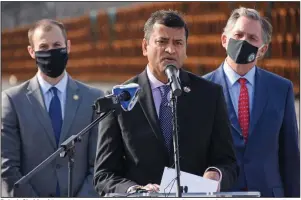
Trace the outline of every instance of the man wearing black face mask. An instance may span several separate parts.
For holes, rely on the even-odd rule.
[[[29,42],[28,51],[31,57],[35,59],[38,70],[36,76],[18,86],[9,89],[2,92],[2,118],[1,141],[1,164],[2,196],[13,197],[66,197],[68,184],[68,158],[58,158],[32,177],[29,182],[21,185],[17,188],[12,188],[15,182],[30,171],[58,149],[61,143],[72,135],[76,134],[88,125],[95,117],[91,106],[98,97],[103,96],[103,92],[72,79],[65,70],[66,68],[71,45],[70,41],[66,38],[66,31],[63,24],[53,20],[44,19],[39,21],[29,30],[28,34]],[[96,127],[83,137],[81,143],[77,144],[75,148],[75,163],[73,171],[73,192],[72,196],[83,197],[97,197],[98,195],[93,188],[92,183],[98,128]]]
[[[43,74],[47,75],[48,77],[55,78],[59,77],[64,71],[66,67],[68,59],[68,55],[67,48],[65,47],[63,48],[53,49],[45,51],[45,50],[36,51],[35,54],[36,63],[39,68]]]
[[[272,26],[266,19],[262,18],[256,10],[242,7],[233,11],[228,21],[221,38],[222,44],[226,50],[228,55],[224,63],[216,70],[204,76],[207,79],[222,85],[227,105],[229,117],[232,125],[231,130],[236,152],[237,159],[240,166],[240,174],[237,182],[233,190],[250,191],[260,191],[262,197],[300,197],[300,153],[298,145],[298,132],[294,102],[293,86],[291,81],[272,73],[259,68],[256,64],[258,58],[263,57],[271,40]]]

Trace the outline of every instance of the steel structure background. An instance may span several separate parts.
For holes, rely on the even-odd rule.
[[[42,18],[62,19],[67,18],[80,16],[88,13],[93,10],[106,10],[109,8],[114,7],[118,8],[128,6],[135,4],[148,3],[146,2],[1,2],[1,30],[12,29],[16,27],[30,24]]]

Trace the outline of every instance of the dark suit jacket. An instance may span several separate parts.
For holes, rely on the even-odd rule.
[[[205,78],[223,86],[223,89],[231,122],[231,129],[236,151],[237,158],[240,168],[240,174],[237,182],[233,190],[245,188],[254,191],[260,191],[262,196],[267,197],[281,197],[285,196],[290,197],[300,197],[300,152],[298,146],[298,132],[294,102],[293,87],[291,81],[277,75],[256,67],[253,107],[250,118],[248,143],[245,145],[243,140],[242,133],[231,99],[226,82],[226,76],[221,65],[218,69],[205,76]]]
[[[144,185],[151,183],[160,184],[163,172],[165,166],[173,166],[173,156],[169,155],[163,141],[163,136],[160,130],[157,114],[155,110],[152,93],[145,69],[141,74],[126,83],[134,82],[139,84],[142,89],[139,100],[132,111],[115,113],[110,115],[100,123],[96,157],[94,182],[96,189],[99,193],[125,193],[129,187],[137,184]],[[183,86],[189,87],[191,91],[187,93],[183,92],[178,99],[179,150],[180,158],[180,170],[202,176],[207,167],[212,166],[218,167],[223,172],[223,178],[221,188],[223,190],[231,187],[237,176],[237,165],[234,153],[229,121],[227,115],[226,106],[221,87],[185,71],[181,69],[180,78]]]
[[[57,146],[51,123],[51,120],[45,106],[42,93],[36,76],[30,80],[2,92],[2,117],[1,140],[1,168],[2,196],[15,197],[46,197],[55,196],[57,181],[59,184],[62,197],[67,196],[68,178],[68,157],[62,158],[58,157],[43,169],[37,173],[26,183],[15,189],[13,186],[16,181],[29,172],[49,156],[57,150]],[[72,135],[76,134],[88,125],[93,120],[94,114],[92,107],[93,101],[104,94],[101,91],[83,84],[68,77],[67,91],[65,109],[65,115],[59,142],[60,144]],[[75,151],[75,161],[73,175],[73,196],[84,197],[96,197],[98,196],[92,184],[93,177],[97,135],[97,126],[83,137],[81,143],[76,144]]]

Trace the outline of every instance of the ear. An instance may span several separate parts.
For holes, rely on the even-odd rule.
[[[70,53],[71,49],[71,41],[69,40],[67,40],[67,49],[68,55]]]
[[[33,47],[29,45],[27,48],[28,51],[30,55],[34,60],[35,58],[35,53]]]
[[[221,37],[221,43],[222,45],[226,50],[227,46],[227,38],[226,34],[223,33]]]
[[[260,50],[261,55],[263,55],[267,52],[269,45],[267,44],[265,44]]]
[[[186,43],[185,46],[186,44],[185,49],[185,53],[184,58],[187,59],[188,55],[187,57],[187,53],[188,41],[186,39]]]
[[[147,45],[147,40],[144,38],[142,42],[142,48],[143,56],[147,56],[147,47],[148,43]]]
[[[259,50],[257,53],[257,59],[262,59],[267,51],[269,46],[270,45],[266,44],[260,49]]]

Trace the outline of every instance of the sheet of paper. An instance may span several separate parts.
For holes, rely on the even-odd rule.
[[[195,193],[212,192],[216,192],[218,187],[218,181],[211,180],[206,178],[185,172],[181,171],[180,174],[180,178],[181,186],[187,186],[188,188],[188,193]],[[176,191],[176,184],[177,186],[176,179],[175,180],[176,174],[175,169],[165,167],[163,175],[161,180],[160,187],[160,193],[170,193],[168,192],[175,193]]]

